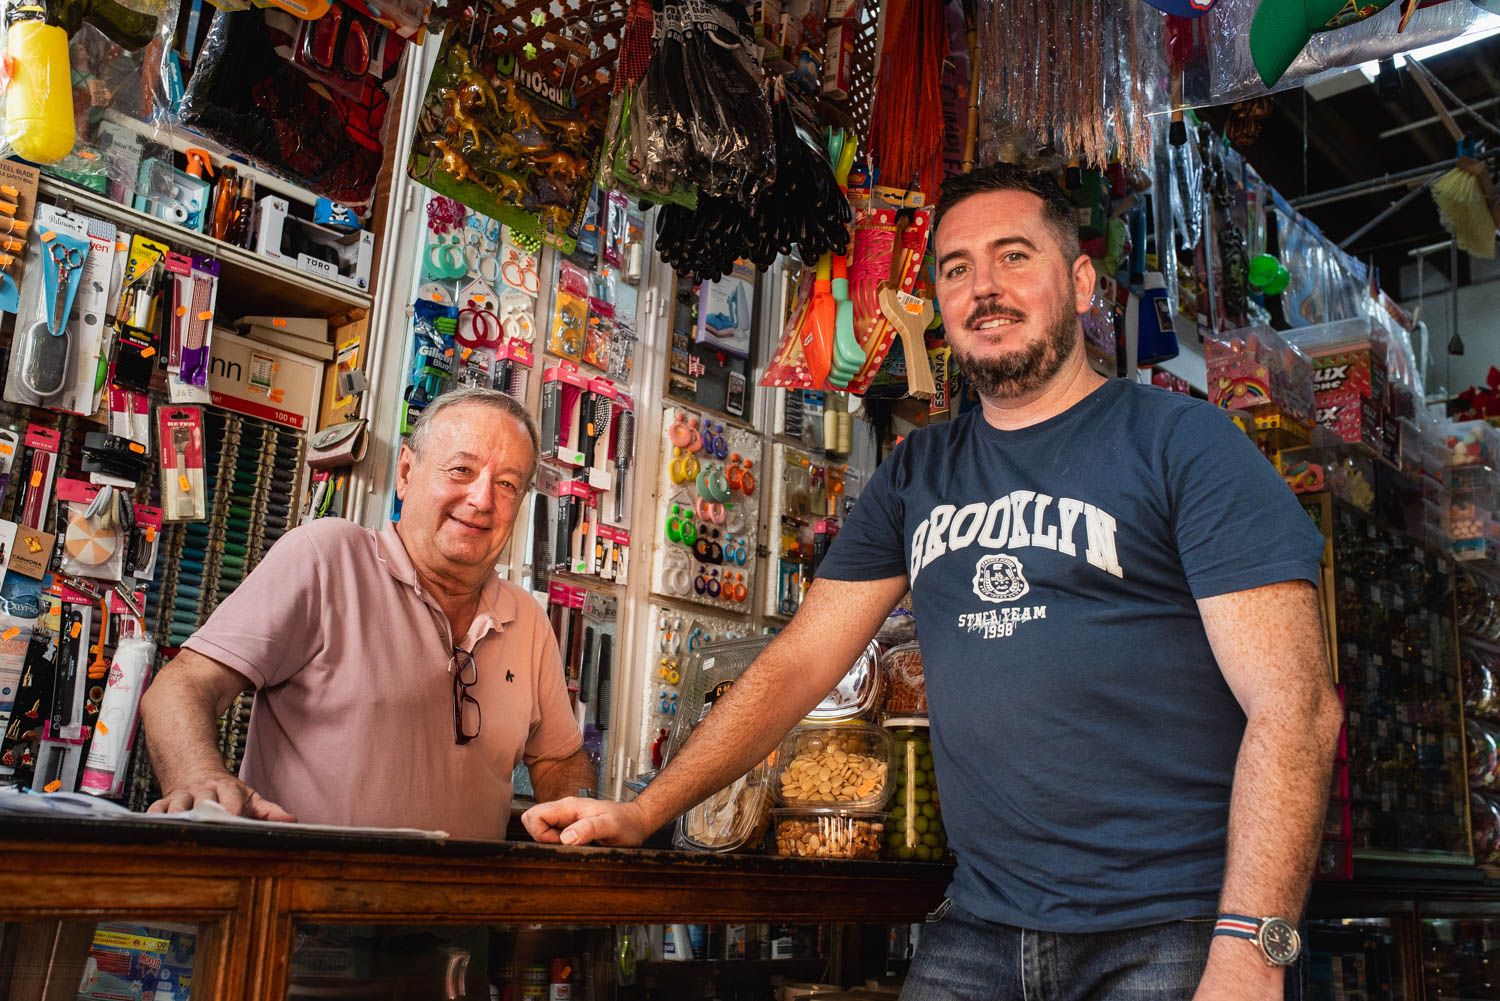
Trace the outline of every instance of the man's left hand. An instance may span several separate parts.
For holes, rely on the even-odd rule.
[[[1219,936],[1211,944],[1206,968],[1193,1001],[1281,1001],[1284,995],[1285,969],[1267,964],[1255,943],[1247,940]]]

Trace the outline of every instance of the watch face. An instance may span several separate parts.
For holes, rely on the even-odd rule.
[[[1281,919],[1269,919],[1263,924],[1260,935],[1260,943],[1268,960],[1277,965],[1290,965],[1295,961],[1300,951],[1300,936],[1296,929],[1289,923]]]

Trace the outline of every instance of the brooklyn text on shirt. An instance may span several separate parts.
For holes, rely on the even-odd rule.
[[[1083,557],[1091,566],[1119,578],[1125,577],[1116,552],[1116,518],[1097,506],[1069,497],[1058,498],[1031,490],[1015,490],[990,502],[979,501],[959,507],[952,504],[937,504],[913,532],[909,560],[911,585],[915,585],[921,571],[939,557],[977,546],[987,550],[1048,549],[1073,558]],[[1015,601],[1029,590],[1018,562],[1012,557],[1001,561],[982,555],[976,567],[976,593],[990,602]]]

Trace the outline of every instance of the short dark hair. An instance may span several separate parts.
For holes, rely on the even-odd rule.
[[[1037,196],[1043,202],[1043,218],[1053,229],[1068,260],[1076,259],[1080,252],[1075,207],[1063,193],[1054,175],[1008,163],[996,163],[979,167],[947,179],[943,183],[941,197],[934,212],[932,231],[934,236],[943,217],[964,199],[977,194],[1000,191],[1019,191]]]

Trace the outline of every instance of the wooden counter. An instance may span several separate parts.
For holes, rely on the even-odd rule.
[[[918,921],[941,900],[952,867],[932,864],[794,860],[762,855],[709,855],[667,851],[548,847],[519,843],[431,842],[298,832],[268,834],[231,829],[6,818],[0,822],[0,922],[63,922],[79,935],[103,918],[199,923],[203,928],[194,999],[285,999],[294,924],[410,924],[839,923],[901,923]]]

